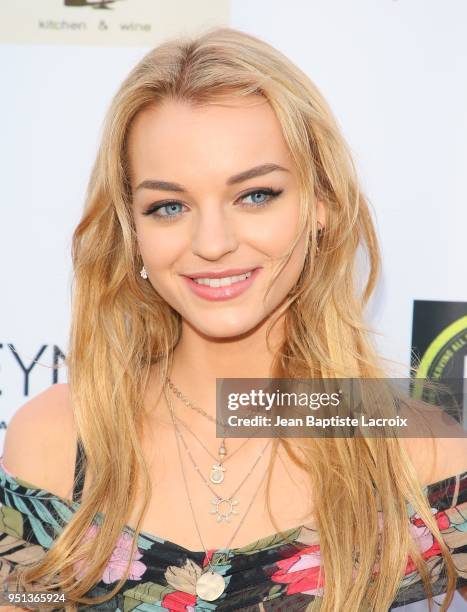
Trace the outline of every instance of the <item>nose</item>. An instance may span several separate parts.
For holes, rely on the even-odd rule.
[[[194,224],[192,238],[192,253],[202,258],[208,260],[217,260],[226,254],[235,251],[238,245],[238,239],[237,234],[233,220],[227,213],[225,209],[217,203],[213,203],[213,205],[203,207],[203,210],[198,210]]]

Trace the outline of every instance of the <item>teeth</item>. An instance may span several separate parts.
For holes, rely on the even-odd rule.
[[[251,271],[244,274],[234,276],[219,278],[212,279],[206,278],[199,278],[193,279],[196,283],[212,287],[228,286],[232,284],[247,279],[252,273]]]

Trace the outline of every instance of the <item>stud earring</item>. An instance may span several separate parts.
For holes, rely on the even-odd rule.
[[[316,255],[319,255],[320,251],[320,249],[319,245],[321,241],[323,230],[324,232],[324,228],[323,227],[319,227],[317,234],[317,242],[316,251]]]
[[[140,272],[140,276],[144,279],[147,279],[148,277],[147,273],[144,266],[143,266]]]

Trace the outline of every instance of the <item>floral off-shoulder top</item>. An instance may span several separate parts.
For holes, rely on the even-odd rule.
[[[319,579],[320,549],[318,533],[304,525],[285,531],[282,535],[274,534],[239,548],[208,550],[210,562],[226,581],[226,589],[216,601],[204,601],[196,594],[195,583],[207,564],[206,552],[194,551],[150,533],[141,532],[133,558],[129,577],[116,596],[109,601],[98,605],[79,605],[79,610],[91,609],[124,612],[149,612],[160,610],[196,612],[201,611],[242,611],[246,612],[305,611],[314,599],[322,598],[326,587],[323,575]],[[71,502],[12,475],[0,459],[0,577],[1,583],[15,566],[31,563],[43,555],[80,505],[83,481],[79,468],[85,459],[82,447],[78,444],[76,468],[76,485]],[[450,609],[456,612],[467,609],[467,545],[467,471],[426,486],[425,492],[444,540],[451,550],[458,573],[456,594]],[[439,546],[421,519],[409,506],[410,530],[431,569],[435,601],[442,602],[445,587],[440,570],[442,558]],[[127,525],[122,532],[100,581],[85,595],[92,597],[108,593],[124,573],[131,549],[133,529]],[[413,612],[428,609],[422,606],[426,596],[420,577],[410,557],[397,596],[389,609]],[[98,512],[89,532],[90,538],[97,529],[104,514]]]

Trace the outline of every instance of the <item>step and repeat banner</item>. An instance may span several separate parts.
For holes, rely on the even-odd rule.
[[[292,2],[235,0],[2,0],[0,7],[0,67],[2,72],[0,170],[2,177],[0,232],[1,282],[0,353],[0,450],[9,420],[18,407],[51,384],[68,380],[63,366],[69,327],[71,275],[70,238],[81,214],[86,187],[107,106],[126,73],[152,47],[173,35],[196,33],[217,25],[228,25],[252,33],[272,43],[292,59],[312,78],[327,98],[352,149],[364,189],[371,202],[382,247],[383,274],[367,314],[373,327],[381,333],[376,339],[381,353],[395,364],[410,365],[415,357],[421,360],[420,375],[439,379],[466,378],[467,328],[466,247],[467,204],[464,184],[467,166],[467,3],[463,0],[297,0]]]
[[[229,0],[173,0],[31,0],[3,0],[0,10],[0,36],[3,43],[32,44],[110,45],[114,46],[131,45],[152,47],[165,38],[185,31],[189,33],[213,25],[228,25],[229,17]]]

